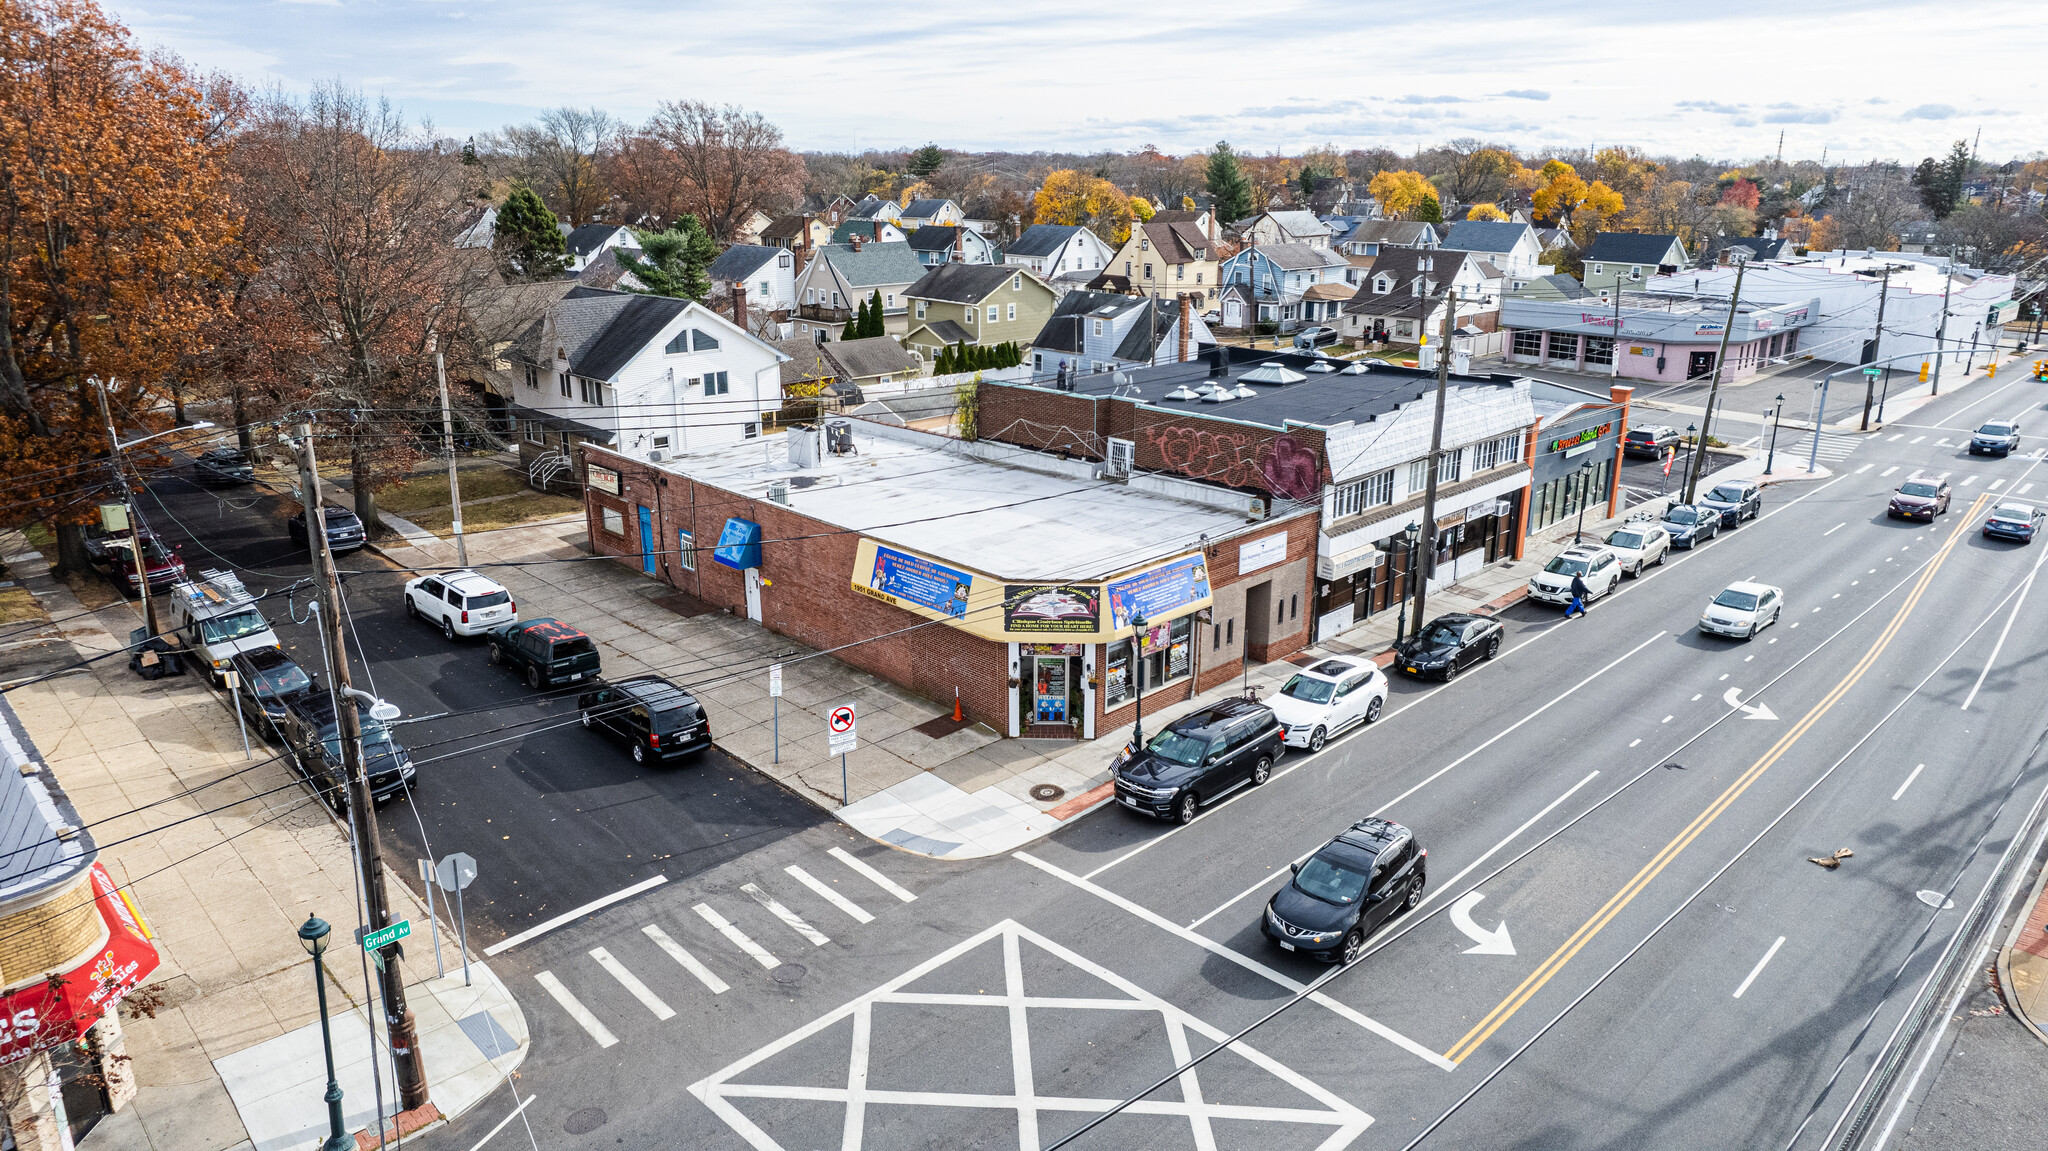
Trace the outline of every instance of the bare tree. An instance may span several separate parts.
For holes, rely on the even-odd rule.
[[[668,175],[678,187],[681,209],[695,213],[718,240],[730,242],[738,226],[756,209],[772,215],[788,208],[802,193],[806,165],[783,146],[781,130],[760,114],[731,105],[717,106],[699,101],[665,101],[638,134],[664,153]]]
[[[483,142],[483,148],[504,154],[507,174],[526,179],[541,194],[560,218],[574,226],[594,221],[604,207],[610,194],[604,176],[623,125],[603,109],[564,106],[545,112],[537,124],[514,126]]]
[[[1895,163],[1874,161],[1844,178],[1846,192],[1832,214],[1835,222],[1833,237],[1840,247],[1894,250],[1898,247],[1900,226],[1922,214],[1922,209],[1909,181],[1907,172]]]

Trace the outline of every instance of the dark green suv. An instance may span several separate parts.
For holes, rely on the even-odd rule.
[[[536,688],[597,678],[600,667],[600,653],[592,640],[582,632],[557,619],[544,617],[506,625],[488,632],[487,650],[490,663],[522,670],[529,688]]]

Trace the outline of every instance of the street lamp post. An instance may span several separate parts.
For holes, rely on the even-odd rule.
[[[1781,412],[1785,398],[1781,392],[1775,398],[1775,404],[1772,415],[1773,423],[1772,432],[1766,470],[1766,475],[1774,473],[1775,447],[1778,434]]]
[[[1144,746],[1142,736],[1143,649],[1144,631],[1147,621],[1140,610],[1134,610],[1129,620],[1133,631],[1133,680],[1136,704],[1132,750],[1133,757],[1141,752]]]
[[[1582,541],[1583,523],[1586,507],[1592,496],[1590,489],[1594,464],[1594,460],[1588,459],[1582,463],[1578,471],[1579,505],[1574,540],[1575,545]]]
[[[1687,476],[1692,475],[1703,437],[1699,435],[1699,426],[1694,424],[1689,424],[1686,430],[1688,436],[1693,439],[1692,452],[1688,457]]]
[[[351,1151],[355,1141],[344,1133],[341,1105],[343,1094],[336,1077],[325,986],[323,957],[331,930],[330,925],[316,916],[310,916],[298,931],[299,941],[313,960],[327,1074],[326,1102],[331,1135],[322,1144],[321,1151]]]
[[[1407,638],[1407,613],[1409,601],[1415,584],[1417,573],[1416,567],[1417,563],[1416,544],[1420,535],[1419,527],[1412,525],[1405,531],[1404,545],[1407,551],[1404,586],[1397,614],[1397,642]],[[1417,628],[1419,632],[1421,622],[1418,611]]]

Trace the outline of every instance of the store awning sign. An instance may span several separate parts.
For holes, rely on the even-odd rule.
[[[1138,612],[1149,619],[1160,620],[1211,596],[1206,559],[1198,555],[1183,558],[1109,584],[1107,590],[1110,605],[1112,630],[1127,628],[1133,612]]]
[[[1594,427],[1590,427],[1580,432],[1550,441],[1547,450],[1553,452],[1562,451],[1595,441],[1608,433],[1613,426],[1610,421]]]
[[[83,964],[0,998],[0,1067],[76,1040],[156,968],[160,959],[141,920],[100,863],[88,869],[94,907],[107,928],[106,940]],[[76,893],[69,893],[61,899],[76,899]]]
[[[954,618],[965,618],[972,582],[971,574],[916,555],[885,547],[877,547],[870,577],[870,588],[890,601],[905,601]]]
[[[734,517],[727,520],[713,554],[714,560],[722,565],[739,570],[760,567],[762,562],[762,530],[757,523]]]
[[[1080,584],[1076,585],[1005,585],[1004,608],[1004,630],[1011,634],[1042,633],[1093,633],[1098,627],[1100,592],[1099,585]]]

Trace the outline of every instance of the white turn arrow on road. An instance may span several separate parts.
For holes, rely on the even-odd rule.
[[[1465,949],[1464,954],[1516,955],[1508,929],[1504,921],[1494,931],[1483,930],[1472,920],[1471,909],[1485,898],[1484,894],[1475,890],[1467,893],[1456,901],[1450,909],[1450,917],[1455,927],[1475,941],[1475,946]]]
[[[1779,718],[1766,704],[1748,704],[1740,702],[1740,688],[1730,687],[1724,695],[1724,701],[1729,707],[1739,709],[1747,713],[1745,718],[1755,720],[1775,720]]]

